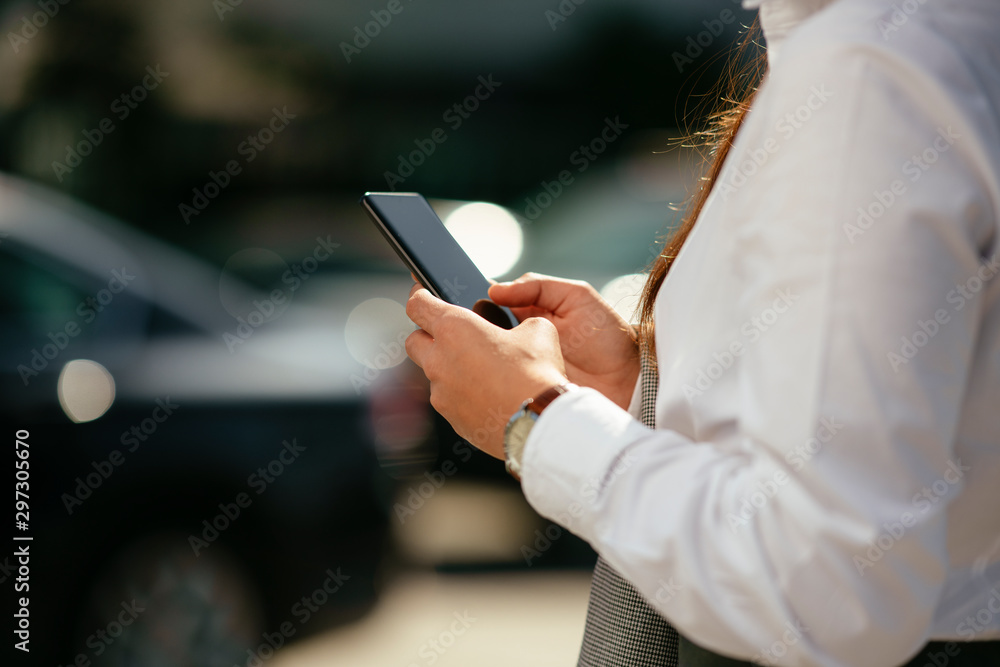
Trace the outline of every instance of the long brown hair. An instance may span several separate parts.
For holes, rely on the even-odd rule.
[[[766,71],[766,54],[757,41],[760,31],[756,19],[732,51],[723,74],[710,99],[717,99],[716,110],[708,114],[706,128],[690,133],[681,143],[700,149],[702,156],[702,173],[697,190],[690,198],[685,215],[677,229],[663,238],[663,249],[650,265],[649,274],[641,294],[638,307],[638,336],[640,345],[647,345],[655,362],[654,321],[655,298],[673,262],[690,233],[717,179],[737,133],[750,107],[758,86]]]

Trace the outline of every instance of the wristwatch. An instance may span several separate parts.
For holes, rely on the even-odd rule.
[[[508,421],[504,436],[505,467],[508,473],[520,482],[521,460],[525,445],[531,430],[542,411],[559,396],[576,387],[573,383],[565,382],[550,388],[533,398],[527,399]]]

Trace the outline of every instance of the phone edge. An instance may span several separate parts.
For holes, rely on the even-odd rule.
[[[437,298],[447,301],[423,272],[411,259],[408,253],[376,211],[369,201],[369,192],[361,197],[362,206],[377,228],[406,266],[417,278],[419,283]]]

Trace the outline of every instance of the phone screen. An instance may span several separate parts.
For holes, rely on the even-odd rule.
[[[489,282],[457,242],[423,196],[417,193],[369,193],[362,196],[361,203],[375,224],[424,287],[437,297],[450,303],[472,310],[497,325],[508,329],[517,325],[517,319],[509,309],[497,306],[488,300]]]

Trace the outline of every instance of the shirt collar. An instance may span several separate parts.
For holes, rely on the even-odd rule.
[[[743,8],[748,9],[759,8],[759,18],[767,46],[768,62],[770,66],[774,65],[786,36],[795,29],[798,25],[835,0],[743,0]]]

